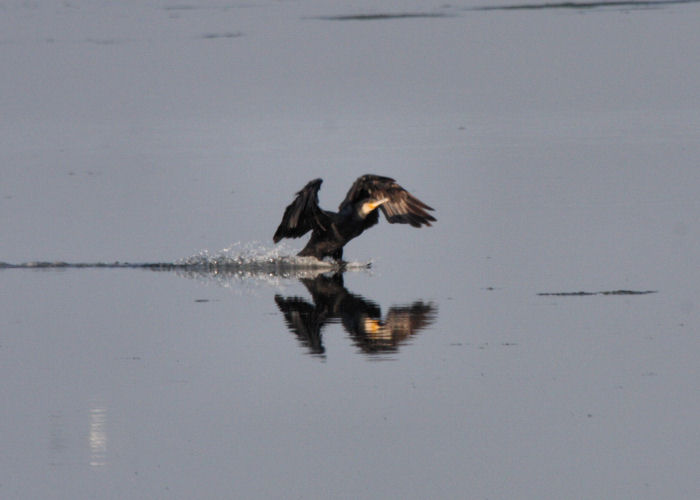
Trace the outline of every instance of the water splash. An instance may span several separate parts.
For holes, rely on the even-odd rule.
[[[19,264],[0,262],[0,269],[63,269],[106,268],[148,269],[155,271],[173,271],[182,276],[193,278],[213,278],[218,281],[231,278],[246,279],[252,278],[267,280],[313,277],[323,273],[351,270],[365,270],[371,267],[371,262],[338,262],[331,260],[318,260],[312,257],[300,257],[295,255],[296,251],[283,244],[271,248],[259,242],[242,243],[238,242],[226,248],[213,253],[205,249],[191,256],[172,262],[147,262],[135,263],[118,261],[114,262],[92,262],[32,261]]]
[[[295,255],[296,251],[283,243],[274,247],[268,247],[259,242],[243,243],[238,242],[213,254],[205,249],[192,256],[177,262],[176,273],[181,276],[202,281],[215,283],[220,286],[229,288],[243,284],[263,284],[280,287],[285,280],[301,278],[313,278],[321,274],[352,270],[368,270],[372,262],[338,262],[330,260],[320,261],[312,257],[300,257]]]
[[[331,260],[319,260],[313,257],[302,257],[298,256],[284,244],[273,247],[268,247],[258,242],[242,243],[238,242],[213,254],[205,249],[190,257],[177,261],[175,266],[191,270],[220,271],[240,271],[254,273],[271,273],[281,275],[303,271],[321,271],[325,272],[355,268],[369,268],[372,263],[350,262],[338,262]]]

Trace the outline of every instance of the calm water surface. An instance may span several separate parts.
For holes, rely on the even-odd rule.
[[[699,2],[645,2],[634,5],[478,10],[494,3],[359,2],[215,2],[77,2],[7,2],[0,10],[0,63],[7,69],[0,78],[0,262],[103,263],[113,267],[0,268],[0,497],[9,499],[144,498],[695,498],[700,497],[698,399],[700,243],[700,66],[694,63],[699,42]],[[309,179],[324,177],[321,206],[335,208],[356,176],[369,172],[390,175],[436,210],[436,226],[419,230],[382,223],[346,247],[345,258],[372,266],[338,275],[231,273],[166,266],[169,270],[113,266],[114,262],[175,264],[193,260],[294,254],[302,240],[275,250],[270,240],[287,203]]]

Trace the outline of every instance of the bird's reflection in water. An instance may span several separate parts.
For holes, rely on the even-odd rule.
[[[291,297],[275,296],[275,302],[284,315],[286,324],[304,346],[308,348],[311,354],[324,357],[325,351],[322,336],[322,328],[328,323],[341,323],[361,351],[371,355],[395,352],[410,337],[431,324],[436,316],[436,308],[433,304],[417,301],[410,305],[391,307],[383,320],[380,307],[370,300],[350,292],[344,287],[342,273],[330,275],[320,275],[314,278],[299,278],[311,295],[313,304],[301,297],[295,296]]]

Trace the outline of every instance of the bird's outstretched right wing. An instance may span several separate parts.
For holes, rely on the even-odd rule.
[[[409,224],[414,227],[429,226],[437,220],[428,211],[435,210],[421,201],[406,190],[392,178],[369,174],[358,178],[348,192],[345,199],[340,206],[340,211],[349,204],[354,204],[363,201],[381,202],[379,207],[389,223],[396,223]],[[376,214],[374,220],[376,224]]]
[[[273,237],[273,241],[277,243],[283,238],[297,238],[302,236],[312,229],[318,228],[323,229],[327,228],[330,223],[328,216],[322,211],[318,205],[318,192],[323,180],[319,178],[311,181],[301,190],[296,193],[296,198],[285,210],[282,220]]]

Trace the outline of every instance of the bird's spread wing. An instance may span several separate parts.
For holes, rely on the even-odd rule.
[[[285,210],[282,220],[273,237],[273,241],[277,243],[283,238],[297,238],[302,236],[310,230],[317,228],[324,229],[329,225],[330,221],[328,217],[318,205],[318,192],[322,183],[322,179],[316,179],[311,181],[301,190],[296,194],[296,198]]]
[[[348,192],[340,207],[341,212],[348,204],[354,204],[360,201],[369,200],[375,202],[383,202],[379,205],[389,223],[406,223],[414,227],[429,226],[436,220],[427,210],[435,210],[412,195],[402,187],[392,178],[374,175],[365,175],[358,178]]]

